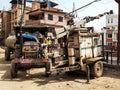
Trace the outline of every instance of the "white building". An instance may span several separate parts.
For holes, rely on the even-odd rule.
[[[103,29],[105,41],[104,39],[105,42],[105,45],[109,45],[116,46],[117,45],[117,41],[118,27],[118,15],[114,14],[109,14],[111,15],[106,15],[106,27],[104,28]]]
[[[118,15],[114,14],[109,14],[111,15],[106,15],[106,27],[110,28],[111,29],[118,30]]]

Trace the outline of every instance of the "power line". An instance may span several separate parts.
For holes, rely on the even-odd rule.
[[[94,3],[95,2],[102,1],[100,0],[95,0],[91,2],[75,10],[67,14],[70,14],[75,12],[88,6]]]
[[[95,2],[102,1],[100,0],[94,0],[94,1],[87,4],[77,9],[73,10],[73,11],[68,13],[67,15],[69,15],[81,9],[85,8],[90,5],[94,3]],[[57,24],[59,22],[57,21],[55,24]]]

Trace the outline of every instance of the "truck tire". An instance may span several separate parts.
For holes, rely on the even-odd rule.
[[[11,67],[10,71],[11,75],[11,78],[13,78],[17,77],[17,71],[18,73],[17,64],[13,62],[11,62]]]
[[[10,60],[10,48],[6,47],[5,50],[5,60],[8,61]]]
[[[95,62],[91,68],[91,75],[94,77],[98,77],[102,76],[103,72],[103,63],[100,61],[96,61],[98,62]]]
[[[50,62],[46,62],[45,65],[45,76],[48,77],[49,77],[50,73]]]

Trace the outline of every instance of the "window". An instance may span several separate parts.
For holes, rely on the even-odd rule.
[[[49,14],[48,15],[48,20],[53,20],[53,15]]]
[[[114,26],[110,27],[113,29],[111,30],[115,30],[115,27]]]
[[[117,33],[114,33],[114,40],[117,40]]]
[[[108,34],[108,38],[112,38],[112,34]]]
[[[14,13],[11,13],[11,19],[14,19]]]
[[[108,20],[108,25],[110,22],[108,18]]]
[[[40,16],[40,19],[44,19],[44,13],[43,12]]]
[[[94,38],[94,45],[98,45],[98,38]]]
[[[63,17],[61,16],[59,16],[58,19],[59,22],[63,22]]]
[[[32,20],[39,20],[39,16],[36,15],[36,16],[29,15],[29,19]]]
[[[113,23],[113,18],[111,18],[111,23]]]
[[[109,41],[108,46],[112,46],[112,43],[110,42]]]

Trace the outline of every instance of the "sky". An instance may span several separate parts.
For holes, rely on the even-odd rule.
[[[86,16],[95,16],[99,14],[101,14],[105,12],[109,12],[107,11],[113,10],[116,15],[118,12],[118,4],[114,1],[116,0],[102,0],[97,2],[96,2],[91,5],[76,12],[77,14],[76,20],[79,20],[85,17]],[[95,0],[50,0],[53,1],[59,4],[56,8],[64,9],[62,10],[66,12],[71,12],[73,9],[73,1],[75,5],[75,9],[79,8]],[[11,6],[9,2],[12,0],[0,0],[0,10],[10,10]],[[105,20],[104,23],[103,22],[103,18],[99,19],[101,20],[96,20],[92,22],[104,24],[105,24]],[[102,26],[99,26],[100,28],[105,25],[100,25]],[[93,23],[92,24],[93,26]]]

